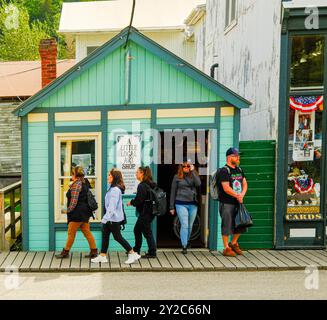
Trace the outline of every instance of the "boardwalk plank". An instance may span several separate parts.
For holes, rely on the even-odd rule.
[[[181,264],[184,270],[192,270],[193,268],[192,264],[190,263],[189,259],[187,259],[185,255],[184,255],[180,252],[174,252],[174,254],[179,263]]]
[[[72,253],[72,257],[71,261],[70,270],[75,271],[79,271],[80,269],[81,257],[81,253],[79,251],[75,251],[73,252]]]
[[[201,263],[197,258],[194,253],[195,252],[189,251],[188,251],[187,255],[184,256],[188,259],[192,266],[194,270],[204,270],[204,265],[202,264]]]
[[[243,263],[248,270],[256,270],[258,269],[256,265],[245,256],[244,257],[244,253],[243,251],[243,255],[238,255],[237,258],[241,263]]]
[[[61,251],[56,251],[54,254],[50,267],[50,270],[53,271],[58,271],[60,270],[60,266],[62,261],[62,259],[60,259],[56,258],[56,255],[61,253],[59,252]]]
[[[222,270],[226,267],[215,257],[214,257],[212,253],[208,251],[202,251],[201,253],[213,266],[215,270]]]
[[[280,268],[284,268],[286,269],[288,268],[287,264],[286,264],[277,258],[268,251],[266,250],[261,250],[260,252],[268,259],[270,260]]]
[[[45,252],[37,252],[33,261],[30,267],[30,270],[33,271],[38,271],[40,268],[45,255]]]
[[[116,251],[113,251],[109,253],[110,259],[110,266],[111,270],[120,270],[120,264],[118,256]]]
[[[0,270],[5,271],[6,267],[7,268],[13,267],[13,262],[18,254],[17,250],[16,252],[11,252],[9,253],[4,261],[1,266]]]
[[[205,270],[213,270],[214,268],[213,264],[203,255],[203,251],[195,251],[197,252],[192,252],[193,254],[203,266]]]
[[[14,266],[18,268],[20,268],[20,267],[24,260],[27,254],[27,252],[19,252],[13,263]]]
[[[288,252],[291,256],[295,256],[298,259],[304,262],[306,265],[307,266],[315,264],[314,262],[313,264],[313,261],[305,256],[301,255],[299,252],[291,250],[288,251]]]
[[[120,261],[121,268],[122,270],[126,270],[131,269],[131,266],[124,263],[127,259],[127,257],[125,253],[126,252],[119,251],[118,253],[118,257]]]
[[[305,263],[306,263],[306,266],[314,265],[318,265],[312,261],[312,260],[296,251],[289,251],[290,255],[292,255],[301,260]]]
[[[40,270],[45,271],[45,270],[49,270],[53,259],[54,259],[54,252],[46,252],[45,256],[40,267]]]
[[[279,267],[269,259],[268,259],[262,254],[261,250],[257,251],[258,250],[252,250],[251,253],[253,255],[263,263],[270,269],[276,269]]]
[[[307,263],[306,263],[302,260],[291,254],[292,253],[288,250],[281,250],[280,253],[282,255],[293,261],[303,268],[307,267]]]
[[[217,253],[217,257],[224,260],[226,264],[228,260],[232,266],[233,265],[238,269],[242,269],[240,270],[246,269],[246,267],[238,258],[238,256],[234,257],[229,257],[223,256],[223,255],[220,251]]]
[[[319,250],[319,253],[322,255],[327,257],[327,251],[325,250]]]
[[[100,263],[101,272],[102,271],[109,271],[110,269],[110,257],[108,253],[106,255],[108,262],[104,263]]]
[[[84,271],[88,271],[91,270],[91,263],[90,258],[86,258],[85,256],[86,254],[81,253],[81,257],[80,270]]]
[[[142,270],[150,270],[152,269],[151,265],[149,261],[149,259],[141,258],[139,260]]]
[[[148,259],[151,266],[151,269],[155,270],[159,270],[163,269],[163,268],[160,263],[158,259],[158,255],[157,258],[152,258]]]
[[[327,264],[327,256],[326,256],[322,254],[322,250],[305,250],[309,253],[315,256],[323,261]]]
[[[5,260],[7,256],[8,256],[10,252],[8,251],[2,251],[4,252],[0,252],[0,267],[1,265]]]
[[[23,262],[20,267],[19,271],[29,271],[29,269],[31,265],[36,254],[36,252],[28,252]]]
[[[318,264],[319,266],[323,266],[326,267],[327,265],[327,263],[325,261],[318,257],[312,254],[305,250],[299,250],[298,253],[303,255],[307,257],[313,261],[312,265],[313,264],[315,263]]]
[[[232,263],[226,257],[221,254],[221,252],[213,251],[213,256],[219,260],[224,266],[226,270],[236,270],[236,266]]]
[[[159,264],[160,262],[159,267],[163,269],[171,269],[172,267],[167,258],[162,251],[158,251],[157,253],[157,257]],[[152,263],[151,266],[153,267]]]
[[[179,262],[175,256],[172,251],[166,251],[168,252],[164,252],[164,253],[166,257],[170,263],[172,267],[172,268],[177,269],[181,269],[183,268],[181,264]]]
[[[268,252],[272,255],[277,259],[281,261],[285,264],[287,265],[288,269],[293,270],[295,270],[302,269],[299,264],[298,264],[293,260],[289,258],[291,257],[287,257],[281,254],[280,251],[269,250]]]
[[[72,257],[72,252],[71,254],[70,252],[69,257],[65,258],[63,258],[60,266],[60,270],[65,271],[69,271]]]
[[[250,253],[252,252],[246,251],[243,252],[244,257],[245,257],[255,265],[258,269],[263,270],[267,270],[270,268],[267,266],[255,256]]]

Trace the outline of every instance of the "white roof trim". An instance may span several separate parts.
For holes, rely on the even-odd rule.
[[[290,1],[283,2],[283,7],[286,8],[292,9],[293,8],[297,8],[316,7],[327,7],[327,1],[325,0],[294,0]]]
[[[59,28],[59,32],[64,33],[98,32],[101,31],[110,32],[119,31],[129,25],[132,5],[132,0],[113,0],[109,1],[72,2],[64,2],[63,4]],[[181,30],[185,29],[185,19],[194,8],[205,3],[206,0],[138,0],[136,3],[133,26],[139,30]]]

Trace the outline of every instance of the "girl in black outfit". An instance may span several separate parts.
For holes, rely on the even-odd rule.
[[[151,228],[151,224],[155,216],[152,213],[152,209],[149,202],[150,198],[150,188],[153,188],[157,185],[153,182],[151,170],[149,167],[140,167],[136,173],[136,177],[140,182],[137,189],[137,193],[135,198],[130,201],[127,206],[133,205],[132,206],[136,207],[138,218],[134,228],[135,241],[135,245],[133,250],[139,254],[141,249],[142,243],[142,235],[145,237],[148,245],[148,252],[142,258],[156,258],[156,246],[152,232]]]

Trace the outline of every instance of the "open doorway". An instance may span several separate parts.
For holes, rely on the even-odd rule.
[[[161,160],[158,165],[158,170],[157,181],[159,187],[166,191],[168,204],[166,214],[157,218],[157,244],[158,248],[176,248],[181,246],[179,237],[180,225],[177,215],[171,216],[169,208],[171,185],[174,176],[177,172],[179,162],[175,154],[176,140],[174,137],[170,138],[171,143],[165,144],[165,137],[167,140],[167,133],[160,132],[161,143],[158,143],[159,153]],[[187,142],[187,137],[183,137],[182,142],[183,156],[187,156],[189,151],[196,150],[195,155],[192,161],[200,175],[201,181],[201,187],[198,188],[198,200],[199,204],[197,217],[194,223],[190,241],[192,248],[202,248],[207,247],[208,235],[208,176],[207,174],[208,162],[203,160],[204,156],[208,160],[208,148],[209,130],[202,130],[202,132],[195,132],[195,141],[193,145]],[[165,159],[164,155],[171,155],[169,164],[165,163]],[[198,137],[201,133],[203,143],[199,143]]]

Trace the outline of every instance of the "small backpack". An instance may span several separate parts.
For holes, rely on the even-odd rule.
[[[151,211],[153,215],[158,217],[163,215],[166,214],[167,210],[167,201],[166,192],[165,192],[157,186],[153,188],[147,185],[150,193],[150,199],[146,201],[151,202],[150,207],[151,205]]]
[[[227,166],[223,166],[225,167],[219,168],[211,175],[210,176],[209,181],[210,191],[210,195],[213,200],[218,201],[219,199],[219,190],[218,186],[220,182],[221,184],[220,177],[221,169],[226,168],[228,172],[229,175],[230,173],[230,168]]]
[[[87,202],[89,207],[92,212],[92,213],[98,209],[98,205],[94,195],[93,194],[90,189],[91,188],[86,188],[88,189],[87,192]],[[94,216],[93,217],[94,219]]]

